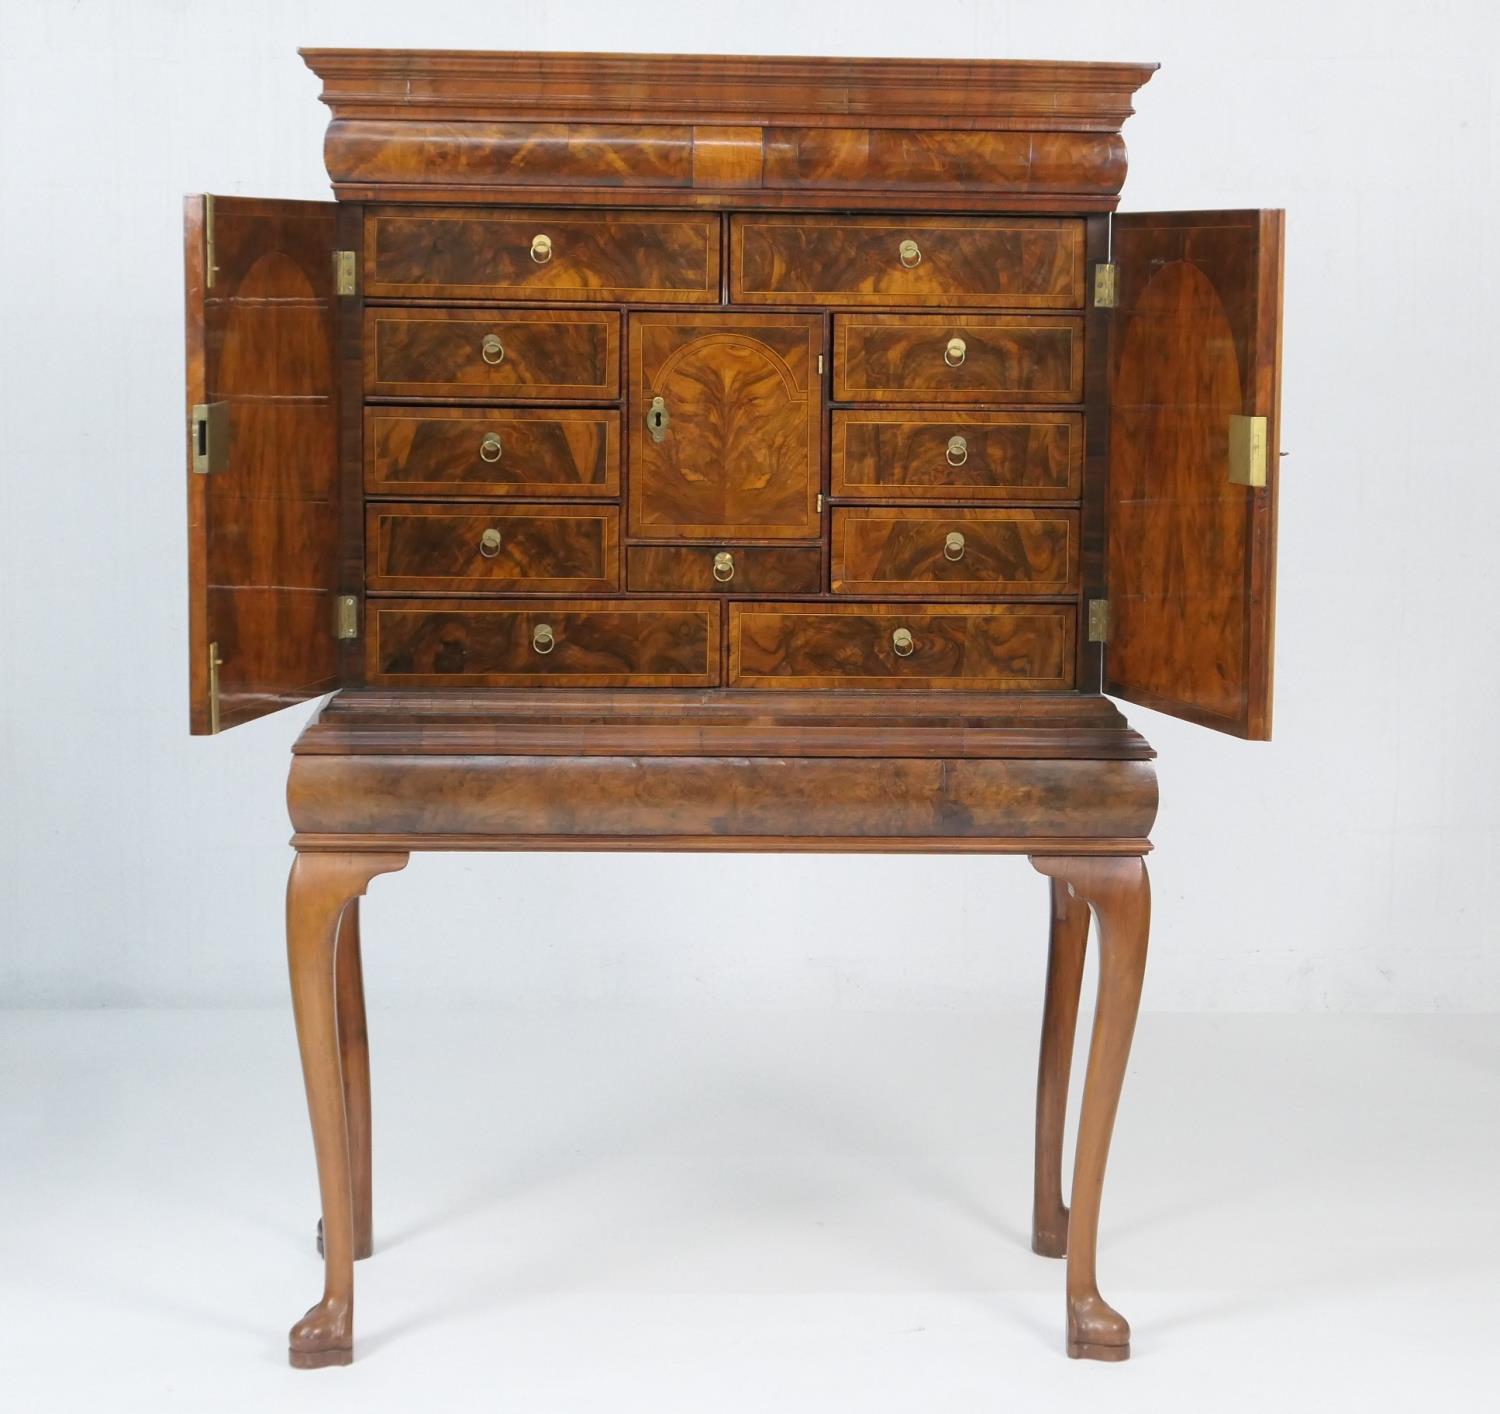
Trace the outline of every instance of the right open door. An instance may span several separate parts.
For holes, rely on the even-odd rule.
[[[1110,625],[1104,657],[1105,692],[1193,722],[1249,739],[1270,739],[1271,717],[1283,211],[1241,211],[1116,215],[1112,228],[1118,291],[1109,354],[1108,570]]]

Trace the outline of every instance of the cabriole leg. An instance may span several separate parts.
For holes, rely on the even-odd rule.
[[[340,1048],[340,1022],[336,980],[336,947],[346,909],[375,875],[403,868],[407,854],[298,853],[288,882],[287,907],[288,958],[295,1019],[314,1142],[321,1200],[325,1279],[323,1299],[292,1327],[289,1339],[290,1363],[299,1369],[344,1364],[352,1361],[355,1224],[349,1126]]]
[[[1139,1007],[1149,931],[1150,893],[1144,861],[1134,857],[1033,857],[1037,870],[1061,882],[1093,910],[1098,930],[1099,972],[1098,994],[1077,1141],[1067,1247],[1067,1353],[1072,1357],[1122,1361],[1129,1357],[1130,1325],[1099,1294],[1096,1271],[1098,1220],[1108,1151]]]
[[[1068,1250],[1069,1211],[1063,1199],[1062,1162],[1069,1083],[1090,915],[1088,905],[1073,894],[1061,879],[1050,879],[1050,934],[1037,1084],[1032,1247],[1037,1254],[1061,1258]]]

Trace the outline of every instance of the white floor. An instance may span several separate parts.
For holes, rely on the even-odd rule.
[[[320,1292],[314,1178],[289,1016],[276,1013],[0,1013],[0,1405],[14,1411],[455,1410],[590,1411],[858,1411],[1395,1410],[1493,1407],[1493,1315],[1500,1288],[1500,1026],[1490,1017],[1143,1017],[1103,1211],[1101,1285],[1135,1325],[1135,1359],[1120,1367],[1068,1362],[1062,1351],[1062,1265],[1030,1254],[1027,1237],[1035,1018],[1008,1015],[768,1014],[374,1014],[377,1256],[358,1267],[357,1363],[344,1371],[292,1372],[285,1367],[284,1329]]]

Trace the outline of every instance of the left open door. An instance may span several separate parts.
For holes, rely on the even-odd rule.
[[[339,565],[339,440],[335,203],[192,196],[185,201],[190,681],[191,731],[207,735],[272,712],[339,686],[339,646],[334,634]]]

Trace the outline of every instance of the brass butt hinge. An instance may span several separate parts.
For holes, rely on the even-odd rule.
[[[1268,419],[1264,416],[1232,415],[1229,421],[1229,482],[1254,488],[1264,488],[1267,483],[1268,457]]]
[[[229,434],[228,402],[220,402],[193,404],[190,417],[191,465],[193,472],[205,475],[222,471],[227,461]]]
[[[1098,308],[1116,308],[1118,295],[1118,266],[1111,262],[1099,262],[1094,267],[1093,296],[1093,307]]]
[[[355,294],[357,286],[357,274],[356,253],[351,250],[335,250],[333,254],[335,286],[337,295],[346,296]]]
[[[816,505],[815,507],[816,513],[821,514],[823,510],[824,502],[824,497],[820,492],[816,497]]]
[[[824,371],[824,355],[820,353],[817,357],[817,373],[820,377]]]
[[[220,655],[218,643],[213,641],[208,647],[208,686],[209,728],[210,734],[218,734],[220,730],[220,694],[219,671],[223,661]]]
[[[334,638],[341,640],[357,639],[359,632],[358,597],[351,595],[336,596],[334,604]]]
[[[1110,605],[1108,599],[1094,599],[1087,602],[1087,641],[1093,643],[1103,643],[1108,641],[1110,630]]]
[[[208,289],[214,286],[217,269],[214,228],[215,211],[214,207],[215,197],[211,194],[204,194],[203,201],[204,258],[204,287]]]

